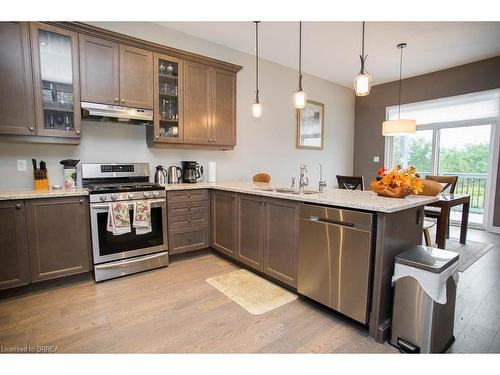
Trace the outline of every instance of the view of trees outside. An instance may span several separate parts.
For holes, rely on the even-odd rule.
[[[438,174],[447,175],[458,175],[459,179],[457,184],[456,193],[471,194],[471,211],[484,212],[484,198],[488,168],[489,156],[490,124],[481,126],[449,128],[440,129],[439,161],[438,166]],[[414,166],[421,175],[432,174],[432,142],[433,130],[419,130],[415,135],[395,137],[393,145],[393,159],[395,164],[400,163],[403,167]]]

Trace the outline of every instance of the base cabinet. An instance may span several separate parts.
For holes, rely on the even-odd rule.
[[[262,272],[292,287],[297,287],[299,216],[300,203],[281,199],[269,198],[246,194],[239,194],[215,190],[212,194],[212,247],[255,270]]]
[[[26,206],[26,216],[31,276],[31,281],[36,282],[85,272],[89,272],[90,259],[89,210],[87,197],[72,197],[70,198],[39,199],[27,201]]]
[[[28,251],[26,232],[25,207],[23,201],[6,201],[0,203],[0,290],[28,284],[30,280],[29,274]]]
[[[237,223],[237,194],[235,193],[222,191],[213,191],[211,197],[211,209],[212,239],[211,243],[213,248],[222,252],[234,258],[237,257],[236,229]]]
[[[300,204],[296,202],[279,199],[273,199],[269,198],[264,201],[265,212],[264,221],[264,251],[263,268],[265,273],[293,287],[297,287],[298,261],[298,241],[300,213],[299,210]]]

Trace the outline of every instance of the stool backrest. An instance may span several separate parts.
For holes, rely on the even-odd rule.
[[[448,188],[450,194],[454,194],[458,179],[458,176],[444,176],[430,175],[426,175],[424,179],[429,180],[435,181],[441,184],[442,184],[443,188],[442,190],[443,192],[447,190]]]
[[[363,176],[344,176],[338,175],[336,176],[338,183],[339,190],[340,189],[355,190],[359,188],[359,190],[364,190],[364,181]]]

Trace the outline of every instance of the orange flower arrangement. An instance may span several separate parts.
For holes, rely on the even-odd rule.
[[[402,198],[410,194],[417,194],[423,191],[423,185],[414,167],[410,167],[403,169],[399,165],[394,167],[389,171],[384,167],[381,168],[376,172],[377,176],[376,180],[373,180],[370,185],[373,191],[377,193],[378,195],[388,197]]]

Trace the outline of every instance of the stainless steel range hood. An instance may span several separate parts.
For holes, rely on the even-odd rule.
[[[82,118],[87,119],[101,121],[115,121],[134,124],[144,125],[148,125],[152,124],[153,118],[153,112],[152,110],[110,105],[87,102],[81,102],[82,114]]]

